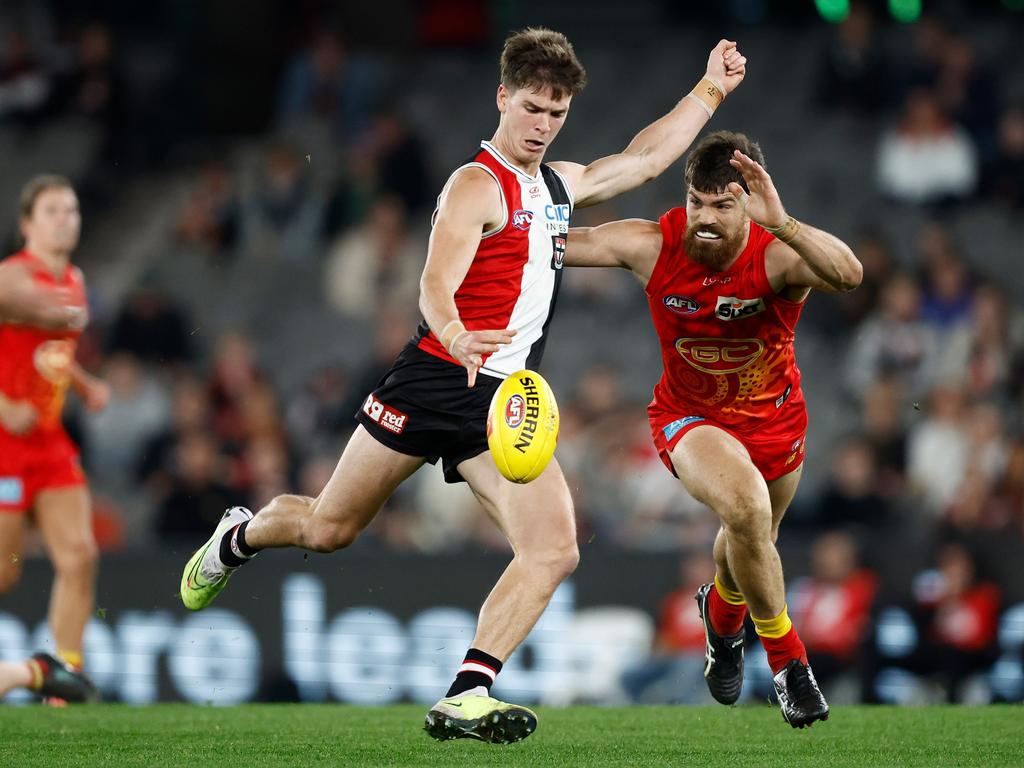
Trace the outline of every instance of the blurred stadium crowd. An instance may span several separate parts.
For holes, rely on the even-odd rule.
[[[218,69],[203,83],[200,62],[181,63],[182,38],[159,44],[139,32],[138,14],[116,22],[63,12],[65,5],[14,1],[0,10],[0,148],[7,166],[0,188],[8,212],[0,231],[13,252],[15,190],[34,172],[69,172],[83,197],[86,230],[79,261],[91,281],[93,321],[79,358],[114,388],[110,407],[97,415],[72,407],[67,417],[92,481],[101,546],[108,551],[151,548],[177,537],[191,543],[205,535],[228,505],[258,506],[287,489],[315,496],[332,470],[365,394],[413,330],[430,210],[446,174],[472,146],[445,135],[454,121],[460,137],[489,138],[494,114],[435,103],[437,95],[489,104],[501,29],[488,3],[422,3],[411,36],[417,54],[362,43],[359,25],[346,27],[306,2],[251,84]],[[1018,277],[1024,193],[1024,69],[1008,47],[978,45],[990,27],[1004,27],[1003,42],[1024,35],[1024,13],[993,9],[968,25],[953,3],[907,27],[888,22],[873,4],[854,4],[846,20],[832,28],[810,16],[797,19],[813,44],[800,90],[787,93],[789,127],[769,122],[784,76],[769,33],[740,25],[734,36],[752,49],[749,77],[720,126],[748,130],[762,141],[777,179],[816,152],[818,167],[834,164],[836,183],[866,194],[845,212],[821,176],[780,185],[782,190],[807,187],[796,216],[835,225],[864,263],[864,283],[852,294],[811,298],[797,338],[813,423],[805,485],[782,532],[807,550],[785,558],[794,586],[791,604],[820,679],[848,670],[861,658],[878,593],[903,599],[926,639],[914,669],[943,674],[951,698],[970,674],[996,660],[998,613],[1024,594],[1024,582],[1005,557],[1024,546],[1024,285]],[[658,369],[642,291],[617,274],[569,273],[547,360],[563,411],[558,456],[575,492],[581,540],[605,547],[667,552],[707,551],[716,527],[713,515],[681,492],[652,449],[644,409]],[[359,545],[391,551],[453,552],[505,544],[466,489],[446,487],[430,469],[398,492]],[[659,109],[604,114],[613,98],[602,83],[624,51],[582,32],[576,45],[591,73],[590,112],[555,147],[574,158],[579,144],[608,152]],[[665,603],[657,641],[666,658],[702,649],[690,582],[707,579],[706,567]],[[659,183],[640,206],[579,212],[579,222],[598,222],[630,213],[651,217],[682,200],[676,177]],[[648,669],[630,687],[642,699],[660,677]],[[658,104],[675,97],[661,77],[651,77]],[[712,19],[686,40],[718,39]],[[839,140],[804,142],[815,125]],[[264,111],[241,102],[258,87]],[[254,56],[226,41],[225,56]],[[185,14],[157,3],[158,15]]]

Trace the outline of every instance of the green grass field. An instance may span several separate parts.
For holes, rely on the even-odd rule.
[[[38,707],[0,708],[0,766],[60,766],[64,768],[134,766],[236,766],[472,766],[698,766],[702,768],[872,766],[970,767],[1024,766],[1024,710],[1021,706],[913,708],[847,707],[834,709],[832,719],[809,730],[795,731],[783,722],[777,709],[766,705],[734,708],[642,707],[623,709],[577,708],[541,711],[538,732],[522,743],[497,747],[465,740],[438,744],[420,730],[424,709],[416,705],[379,708],[321,705],[258,705],[232,708],[168,705],[134,708],[117,705],[60,709]]]

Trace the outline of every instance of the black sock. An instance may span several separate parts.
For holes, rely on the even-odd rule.
[[[503,663],[496,658],[475,648],[469,648],[464,661],[445,697],[454,696],[481,685],[489,691],[497,675],[501,670]]]
[[[248,561],[259,551],[246,543],[244,536],[246,527],[249,521],[248,520],[226,532],[221,540],[219,551],[221,561],[228,567],[238,567]]]

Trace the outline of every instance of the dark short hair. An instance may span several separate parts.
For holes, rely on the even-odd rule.
[[[501,81],[510,91],[525,87],[537,90],[550,88],[555,99],[560,99],[566,95],[574,96],[582,90],[586,83],[586,74],[573,49],[572,45],[563,34],[542,27],[522,29],[506,38],[500,60]]]
[[[56,174],[40,174],[29,180],[22,189],[19,199],[19,218],[32,218],[35,204],[39,196],[44,192],[51,189],[75,189],[67,177]]]
[[[728,163],[733,155],[734,150],[738,149],[765,168],[765,161],[760,146],[744,134],[725,130],[720,130],[704,136],[690,152],[685,165],[684,178],[687,187],[706,193],[721,193],[726,191],[730,182],[736,182],[749,193],[741,174]]]

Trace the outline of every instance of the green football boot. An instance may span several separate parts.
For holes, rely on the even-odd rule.
[[[442,699],[435,704],[426,716],[424,728],[430,736],[441,741],[462,738],[472,738],[489,743],[506,744],[523,740],[537,728],[537,715],[532,711],[524,707],[503,702],[488,696],[466,692],[458,695]]]
[[[236,526],[253,518],[253,512],[243,507],[232,507],[225,512],[213,534],[202,547],[195,552],[185,567],[180,584],[180,596],[185,607],[191,610],[200,610],[208,606],[223,589],[235,568],[226,567],[220,560],[219,554],[220,541],[225,533]]]

